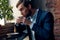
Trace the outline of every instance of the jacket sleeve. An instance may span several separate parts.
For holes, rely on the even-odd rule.
[[[42,21],[42,25],[38,25],[37,23],[34,24],[32,30],[34,30],[36,34],[37,34],[42,37],[47,38],[48,38],[50,34],[53,30],[54,20],[53,15],[51,13],[47,13],[47,14]]]

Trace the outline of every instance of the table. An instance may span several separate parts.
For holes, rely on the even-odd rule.
[[[2,36],[0,36],[0,40],[18,40],[20,39],[23,40],[27,36],[27,33],[24,33],[24,32],[22,33],[13,32],[12,30],[13,30],[14,27],[14,24],[10,23],[9,24],[8,23],[2,28],[5,31],[11,30],[10,33],[7,32],[6,33],[4,32],[4,34]],[[12,28],[9,28],[12,27]],[[6,28],[7,28],[7,29]],[[12,29],[12,30],[11,29]],[[2,31],[1,31],[2,32]],[[11,31],[12,31],[12,32]]]
[[[18,33],[9,33],[0,37],[2,38],[0,40],[20,40],[18,39],[23,40],[27,35],[27,34],[23,32],[22,34]]]

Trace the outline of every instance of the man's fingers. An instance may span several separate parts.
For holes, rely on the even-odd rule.
[[[17,19],[17,23],[22,23],[20,22],[25,23],[25,19],[27,18],[23,17],[18,17]]]
[[[22,21],[22,19],[18,18],[17,17],[17,21],[16,19],[17,23],[21,23]]]

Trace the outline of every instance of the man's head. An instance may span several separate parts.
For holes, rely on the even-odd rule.
[[[34,9],[33,1],[29,0],[31,1],[25,0],[19,0],[16,6],[19,10],[20,12],[21,10],[21,14],[26,17],[27,16],[31,14],[31,9]]]

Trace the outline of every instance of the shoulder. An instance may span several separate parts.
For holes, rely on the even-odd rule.
[[[37,15],[38,19],[50,18],[55,18],[53,17],[53,13],[51,13],[51,12],[39,9],[38,14],[37,13],[38,17]]]
[[[50,19],[48,18],[54,19],[53,14],[51,12],[43,10],[39,10],[38,14],[38,18],[43,19],[41,20],[46,19]]]
[[[47,12],[45,16],[45,18],[54,18],[53,14],[51,12]]]
[[[42,16],[40,15],[46,15],[50,12],[43,10],[39,9],[38,14],[38,15]]]
[[[53,17],[53,13],[52,13],[48,11],[43,10],[39,10],[39,11],[41,14],[42,16],[47,17],[48,16],[49,17]],[[42,12],[40,12],[40,11],[41,11]]]

